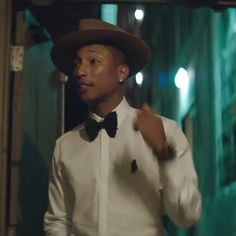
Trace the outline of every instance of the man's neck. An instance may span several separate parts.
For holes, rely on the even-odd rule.
[[[101,102],[95,105],[96,106],[91,105],[90,108],[92,112],[101,117],[105,117],[111,112],[120,104],[123,99],[123,97],[120,98],[116,100],[118,101],[108,102]]]

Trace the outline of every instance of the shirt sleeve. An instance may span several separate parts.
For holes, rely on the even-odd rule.
[[[160,163],[160,171],[162,186],[163,202],[165,211],[172,221],[178,226],[184,228],[190,227],[193,224],[199,219],[201,211],[201,195],[198,189],[198,179],[195,171],[190,147],[187,140],[185,136],[181,130],[177,125],[178,124],[174,122],[172,127],[165,128],[166,135],[168,142],[175,146],[176,152],[176,156],[174,159]]]
[[[69,198],[70,198],[68,189],[65,182],[65,178],[63,178],[63,174],[62,167],[60,160],[60,154],[59,145],[57,142],[56,144],[52,160],[52,164],[49,182],[49,188],[48,192],[49,202],[48,208],[45,214],[44,219],[44,229],[47,236],[70,236],[71,220],[70,216],[71,214],[71,206],[68,204],[71,202]]]

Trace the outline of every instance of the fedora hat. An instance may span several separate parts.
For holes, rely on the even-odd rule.
[[[57,41],[53,47],[51,53],[52,60],[57,68],[65,74],[71,77],[73,70],[73,62],[76,52],[80,47],[91,44],[102,44],[111,46],[115,47],[119,49],[126,55],[130,71],[129,77],[131,77],[144,68],[148,62],[150,57],[150,50],[148,46],[142,39],[135,35],[127,32],[117,26],[95,19],[84,19],[80,21],[79,29],[75,31],[64,36]]]

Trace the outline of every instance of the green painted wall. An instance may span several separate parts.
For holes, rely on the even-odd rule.
[[[19,236],[40,236],[44,235],[43,230],[43,216],[47,206],[48,171],[53,150],[55,140],[59,133],[59,108],[60,102],[58,77],[55,73],[55,69],[50,59],[50,50],[53,44],[49,41],[35,44],[33,38],[30,38],[30,45],[26,48],[25,52],[22,106],[22,138],[21,163],[20,186],[20,206],[21,222]]]
[[[152,48],[153,60],[149,67],[149,78],[152,82],[152,107],[163,114],[176,120],[184,127],[183,122],[186,117],[191,118],[192,126],[192,145],[194,160],[199,178],[199,186],[203,196],[203,207],[201,219],[195,226],[188,230],[177,230],[173,225],[169,226],[169,235],[190,236],[236,236],[236,214],[236,180],[235,176],[236,150],[236,114],[235,110],[236,98],[236,67],[235,63],[236,55],[236,9],[228,9],[220,11],[215,11],[209,8],[190,9],[179,7],[166,7],[162,8],[152,5],[146,8],[146,22],[144,22],[144,36]],[[174,76],[180,66],[194,71],[188,93],[181,99],[181,91],[174,86]],[[152,21],[152,27],[147,27]],[[223,136],[225,129],[228,133]]]

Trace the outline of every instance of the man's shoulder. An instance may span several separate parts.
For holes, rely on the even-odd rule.
[[[161,117],[162,119],[165,132],[167,139],[170,143],[175,144],[180,149],[185,150],[187,144],[187,140],[185,135],[182,129],[182,128],[175,120],[164,117]]]
[[[80,130],[82,130],[84,127],[84,123],[82,123],[80,124],[68,131],[63,134],[57,138],[56,142],[59,143],[61,143],[75,138],[76,135],[78,138]]]
[[[168,118],[164,116],[161,116],[162,121],[164,126],[177,127],[178,125],[178,124],[175,120]]]
[[[158,116],[160,116],[160,117],[162,120],[164,127],[169,128],[177,128],[179,127],[178,123],[174,120],[165,116],[159,115],[157,113],[154,113]],[[141,110],[132,106],[130,105],[129,104],[128,113],[131,117],[136,117],[137,113]]]
[[[176,123],[178,122],[174,120],[166,117],[165,116],[161,116],[162,121],[163,123],[164,129],[168,137],[168,135],[171,135],[172,136],[176,134],[177,133],[182,132],[182,130],[178,123]]]
[[[128,110],[128,114],[132,116],[136,115],[139,110],[140,109],[138,109],[134,107],[129,105]]]

